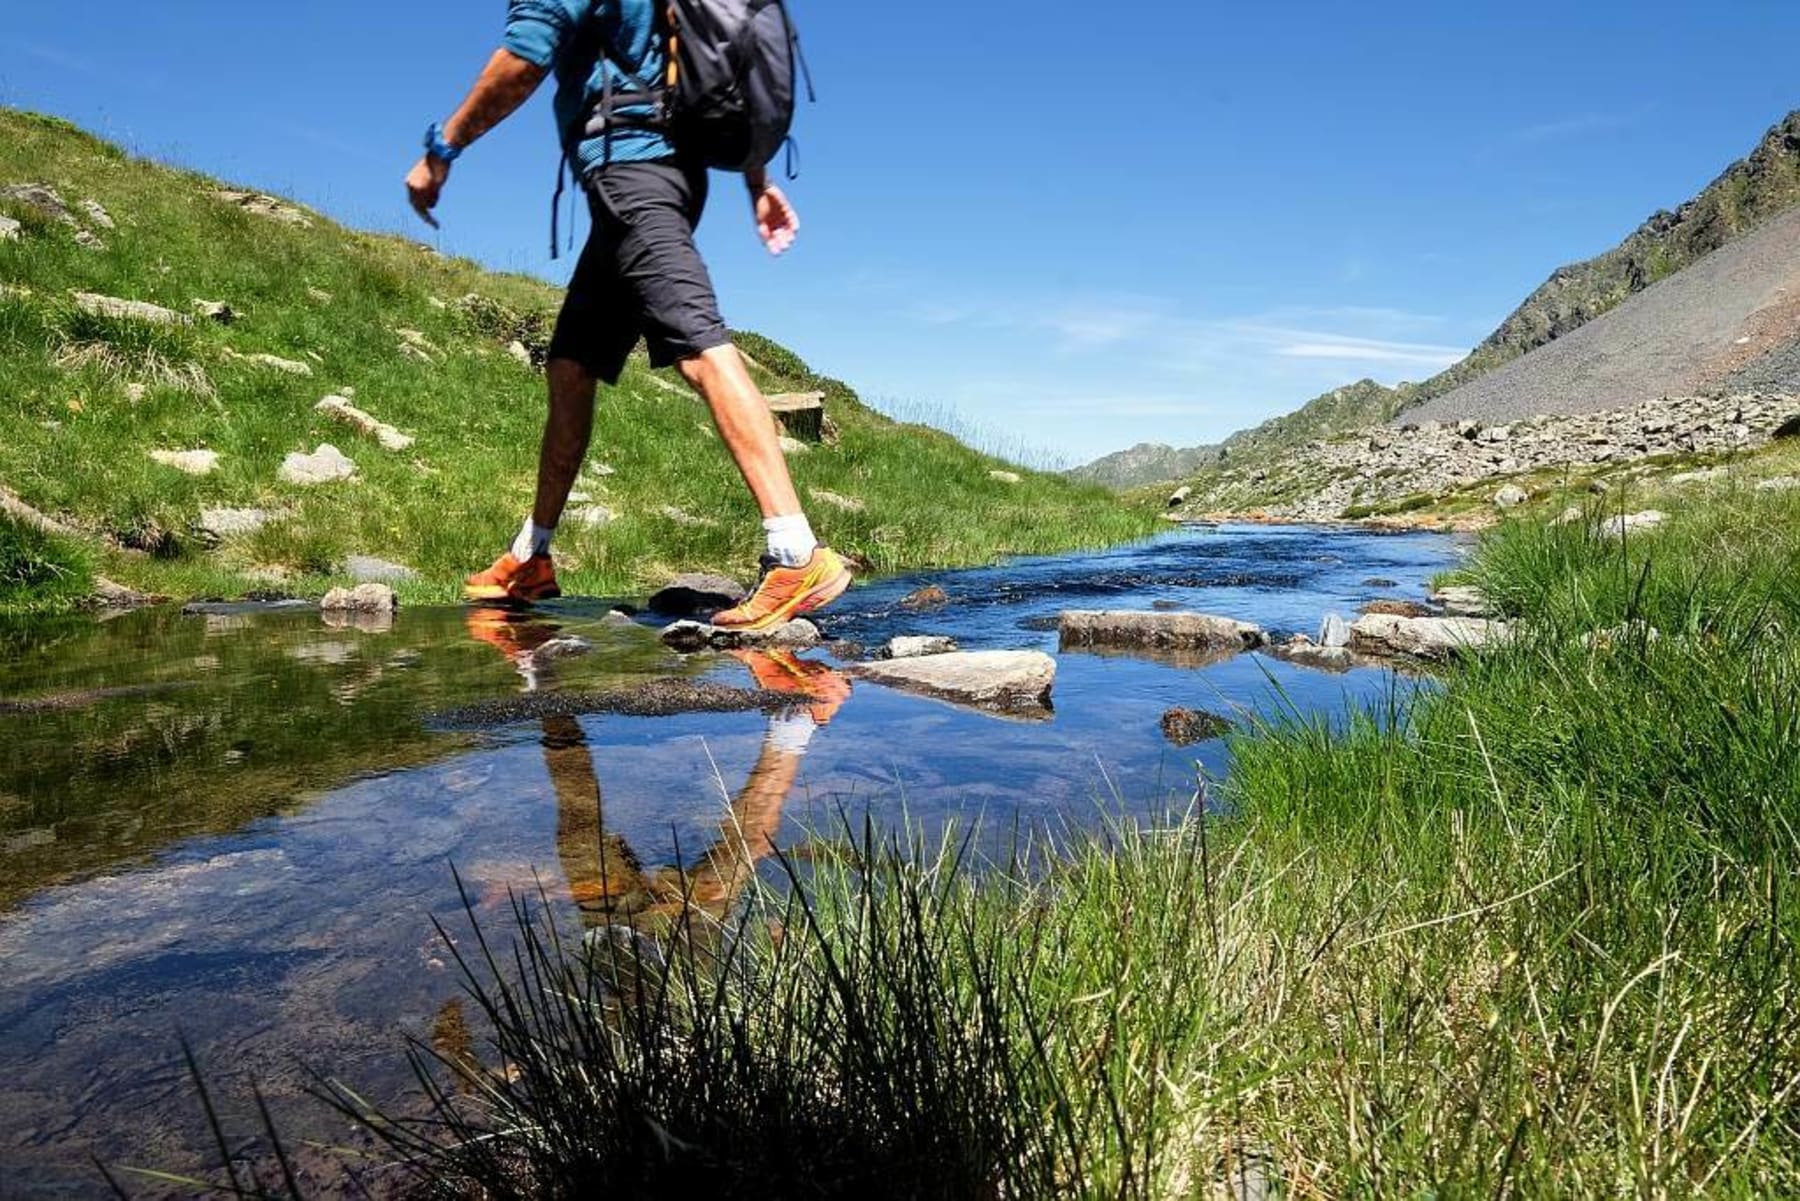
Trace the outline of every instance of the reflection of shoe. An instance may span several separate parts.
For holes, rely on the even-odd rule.
[[[852,686],[847,676],[823,663],[801,658],[789,650],[741,650],[730,652],[746,665],[758,687],[767,691],[803,697],[809,701],[808,709],[813,721],[820,726],[828,724],[852,693]]]
[[[821,608],[839,597],[851,585],[852,573],[842,558],[829,548],[819,546],[805,566],[791,569],[766,556],[763,560],[763,574],[753,593],[737,606],[714,616],[713,624],[719,627],[752,631],[763,630]]]
[[[503,601],[530,603],[561,596],[552,559],[549,554],[535,555],[522,563],[509,552],[504,554],[488,569],[470,576],[465,583],[465,596],[470,600]]]
[[[533,652],[556,636],[559,626],[523,619],[517,612],[502,608],[480,607],[471,610],[466,617],[466,627],[471,637],[495,648],[508,660],[525,680],[527,691],[535,691],[538,684],[537,666],[533,660]]]

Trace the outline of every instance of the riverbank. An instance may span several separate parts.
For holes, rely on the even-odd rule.
[[[1800,1027],[1795,815],[1800,804],[1800,494],[1713,481],[1646,526],[1517,518],[1487,536],[1465,571],[1520,633],[1452,670],[1437,690],[1368,707],[1347,724],[1322,717],[1262,720],[1233,737],[1230,777],[1166,823],[1077,837],[1044,860],[971,874],[954,854],[875,846],[808,866],[810,909],[765,896],[752,911],[723,988],[705,971],[669,1006],[574,1008],[546,1029],[500,1013],[508,1072],[482,1089],[504,1138],[436,1154],[433,1171],[471,1176],[509,1196],[551,1179],[649,1189],[691,1182],[778,1192],[790,1176],[868,1195],[1257,1195],[1268,1184],[1319,1194],[1781,1195],[1800,1187]],[[617,960],[603,955],[569,979],[600,987]]]

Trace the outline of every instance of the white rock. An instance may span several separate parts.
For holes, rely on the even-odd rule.
[[[272,515],[264,510],[251,508],[215,508],[203,510],[194,528],[201,534],[214,540],[222,540],[229,537],[246,536],[258,532],[272,519]]]
[[[152,450],[149,456],[153,461],[192,476],[204,476],[213,472],[217,467],[219,459],[218,453],[209,449],[195,449],[183,451]]]
[[[607,525],[616,518],[612,510],[602,505],[586,505],[568,511],[565,515],[565,521],[584,528],[597,529]]]
[[[508,354],[523,366],[528,367],[534,366],[529,349],[521,341],[513,340],[507,347]]]
[[[1790,476],[1778,476],[1762,480],[1756,486],[1756,491],[1781,492],[1800,489],[1800,477]]]
[[[404,451],[414,445],[414,438],[379,420],[370,414],[354,406],[344,397],[332,395],[322,398],[315,406],[315,410],[344,423],[362,433],[374,436],[384,449],[394,452]]]
[[[1048,713],[1057,664],[1051,657],[1039,651],[982,651],[941,654],[857,665],[853,670],[860,677],[881,685],[978,708],[1017,715],[1042,715]]]
[[[988,471],[989,478],[997,482],[1009,485],[1016,485],[1022,483],[1022,476],[1015,472],[996,469]]]
[[[1507,636],[1509,629],[1504,623],[1472,617],[1405,617],[1383,614],[1369,614],[1359,618],[1352,627],[1354,648],[1365,653],[1405,655],[1428,660],[1444,660],[1497,643]]]
[[[392,613],[397,607],[398,601],[392,588],[383,583],[365,583],[350,589],[336,588],[327,593],[321,603],[321,609],[326,612],[353,613]]]
[[[779,436],[779,442],[782,452],[787,455],[795,455],[809,453],[810,447],[806,443],[784,434]]]
[[[1352,639],[1352,631],[1349,623],[1340,614],[1332,613],[1325,616],[1317,640],[1318,645],[1324,648],[1331,649],[1348,647]]]
[[[888,660],[918,658],[926,656],[953,653],[958,650],[957,642],[948,636],[929,635],[925,636],[899,636],[890,640],[883,649],[879,657]]]
[[[226,357],[250,363],[292,375],[310,377],[313,373],[312,367],[307,363],[287,359],[267,353],[240,354],[228,348],[225,352]]]
[[[1599,533],[1605,536],[1621,538],[1631,533],[1644,532],[1654,529],[1667,521],[1667,514],[1657,510],[1646,510],[1641,512],[1611,517],[1603,521],[1599,527]]]
[[[1668,481],[1671,485],[1681,485],[1711,482],[1724,476],[1726,472],[1718,467],[1679,473],[1670,477]]]
[[[1176,489],[1168,498],[1166,503],[1169,508],[1178,507],[1186,502],[1192,494],[1192,487],[1185,485]]]
[[[1432,593],[1432,600],[1444,608],[1447,615],[1454,617],[1485,617],[1493,615],[1493,606],[1481,589],[1472,585],[1447,585]]]
[[[110,297],[94,293],[76,292],[73,297],[78,307],[89,314],[112,319],[137,321],[161,325],[184,325],[192,323],[190,318],[163,307],[146,302]]]
[[[1267,641],[1264,632],[1256,625],[1224,617],[1188,612],[1142,611],[1090,611],[1074,610],[1061,613],[1059,628],[1062,647],[1103,646],[1163,648],[1174,649],[1221,648],[1251,649]]]
[[[345,573],[359,583],[393,583],[417,579],[417,573],[411,568],[375,557],[354,554],[347,557],[345,563]]]
[[[12,218],[0,215],[0,241],[18,241],[21,236],[22,226],[20,222]]]
[[[303,486],[310,486],[346,480],[356,475],[356,465],[332,444],[320,444],[311,455],[295,452],[287,455],[278,473],[280,479],[285,482]]]
[[[1529,499],[1529,494],[1523,489],[1516,485],[1509,484],[1501,488],[1493,497],[1493,504],[1502,509],[1511,509],[1523,504]]]
[[[200,318],[228,325],[236,321],[237,315],[228,303],[221,301],[201,299],[196,298],[191,303],[191,307]]]
[[[142,402],[148,394],[148,387],[141,383],[132,382],[125,385],[124,392],[128,403],[135,405]]]
[[[333,299],[333,294],[326,290],[310,285],[305,289],[309,298],[318,303],[330,303]]]
[[[254,192],[225,189],[219,189],[212,192],[213,198],[254,214],[304,228],[312,224],[308,216],[296,207],[274,197]]]
[[[80,202],[80,207],[94,225],[104,229],[111,230],[116,228],[116,224],[108,212],[98,201],[91,199],[85,199]]]

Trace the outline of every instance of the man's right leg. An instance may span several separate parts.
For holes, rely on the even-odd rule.
[[[529,602],[560,596],[549,545],[584,461],[592,433],[596,378],[582,363],[569,357],[552,358],[545,367],[550,402],[540,449],[536,496],[531,516],[527,518],[506,554],[487,570],[469,578],[464,593],[472,599]]]

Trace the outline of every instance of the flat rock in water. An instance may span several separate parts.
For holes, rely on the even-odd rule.
[[[287,455],[278,473],[282,481],[302,486],[312,486],[349,479],[356,474],[356,465],[332,444],[322,444],[311,454],[291,453]]]
[[[217,468],[219,457],[217,452],[207,449],[195,449],[183,451],[154,450],[148,455],[154,462],[192,476],[204,476],[210,474]]]
[[[392,588],[382,583],[365,583],[350,589],[336,588],[329,591],[320,603],[321,610],[330,613],[391,613],[398,607],[398,601]]]
[[[1190,612],[1121,611],[1095,611],[1073,610],[1062,613],[1059,625],[1062,647],[1103,647],[1169,649],[1252,649],[1266,642],[1265,632],[1258,626],[1224,617]]]
[[[1039,651],[960,652],[862,664],[852,669],[856,675],[876,684],[1002,714],[1037,717],[1049,714],[1056,669],[1055,659]]]
[[[1480,589],[1471,585],[1449,585],[1438,589],[1432,595],[1432,600],[1443,608],[1446,615],[1456,617],[1490,617],[1494,611],[1490,601]]]
[[[1360,615],[1381,614],[1406,617],[1425,617],[1438,615],[1430,606],[1414,601],[1399,599],[1383,598],[1366,603],[1359,611]]]
[[[1372,654],[1404,655],[1427,660],[1441,661],[1497,643],[1509,634],[1506,623],[1471,617],[1408,617],[1384,614],[1371,614],[1359,618],[1352,627],[1354,649]]]
[[[73,297],[78,307],[91,315],[161,325],[186,325],[192,323],[190,318],[163,307],[146,302],[119,298],[84,292],[75,292]]]
[[[879,658],[888,660],[907,659],[957,652],[958,647],[954,639],[946,636],[930,635],[926,636],[899,636],[890,640],[880,653]]]
[[[682,618],[708,616],[738,604],[748,594],[743,585],[727,577],[708,573],[684,573],[673,578],[647,600],[647,607],[650,612],[663,616]]]
[[[679,621],[665,628],[659,636],[664,644],[681,653],[693,653],[698,651],[764,647],[802,648],[820,645],[824,639],[817,626],[805,619],[797,619],[768,630],[754,632],[719,627],[695,621]]]
[[[417,578],[417,573],[407,566],[367,555],[349,555],[345,562],[345,573],[358,583],[391,583],[409,581]]]
[[[531,666],[540,667],[562,660],[589,655],[593,650],[593,644],[587,639],[573,635],[565,635],[550,640],[528,652],[527,657]]]

